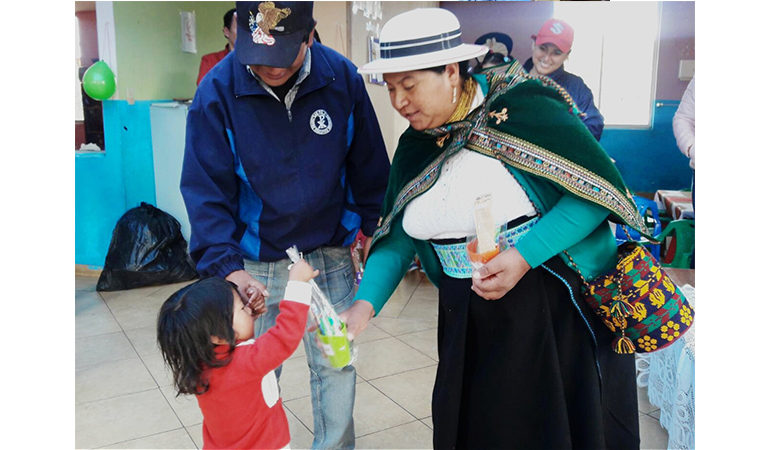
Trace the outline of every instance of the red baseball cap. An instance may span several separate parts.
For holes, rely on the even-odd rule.
[[[565,53],[570,51],[573,42],[574,34],[573,28],[565,22],[557,19],[548,19],[542,26],[537,34],[531,36],[535,41],[535,45],[539,46],[543,44],[549,43],[553,44]]]

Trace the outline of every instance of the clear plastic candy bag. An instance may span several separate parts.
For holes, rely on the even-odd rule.
[[[498,225],[494,223],[492,211],[492,198],[490,194],[486,194],[477,198],[474,207],[474,220],[476,233],[466,237],[466,250],[469,259],[474,270],[478,270],[482,267],[490,260],[509,247],[505,238],[505,234],[507,230],[507,224]]]
[[[314,333],[330,367],[340,369],[353,363],[357,355],[357,348],[348,340],[346,327],[337,314],[326,296],[312,278],[309,282],[311,286],[310,319],[317,328]],[[293,263],[303,258],[295,245],[285,251]]]

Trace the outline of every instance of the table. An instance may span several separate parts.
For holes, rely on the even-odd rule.
[[[660,409],[660,423],[669,433],[668,449],[694,449],[694,375],[695,343],[695,322],[684,336],[669,346],[656,352],[636,355],[637,383],[642,387],[646,386],[650,403]],[[693,269],[685,269],[664,268],[666,272],[687,298],[691,306],[695,307],[694,289],[695,279]]]
[[[654,196],[654,200],[658,207],[659,211],[665,211],[673,220],[684,219],[694,219],[694,210],[692,200],[692,193],[688,191],[668,190],[657,190]]]

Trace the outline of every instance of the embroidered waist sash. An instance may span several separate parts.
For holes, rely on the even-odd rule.
[[[451,277],[461,279],[470,278],[474,270],[466,250],[466,238],[443,240],[430,241],[437,254],[444,273]],[[538,217],[513,219],[506,227],[506,230],[500,233],[497,238],[502,250],[509,248],[514,247],[518,240],[523,236],[536,224],[539,219]]]

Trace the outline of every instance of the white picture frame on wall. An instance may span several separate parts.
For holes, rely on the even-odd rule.
[[[367,40],[368,46],[367,58],[367,62],[371,62],[379,58],[379,39],[374,36],[370,35]],[[383,75],[380,73],[376,74],[368,74],[368,82],[374,84],[380,85],[384,85]]]
[[[188,53],[197,53],[196,40],[196,30],[195,11],[180,11],[181,23],[181,51]]]

